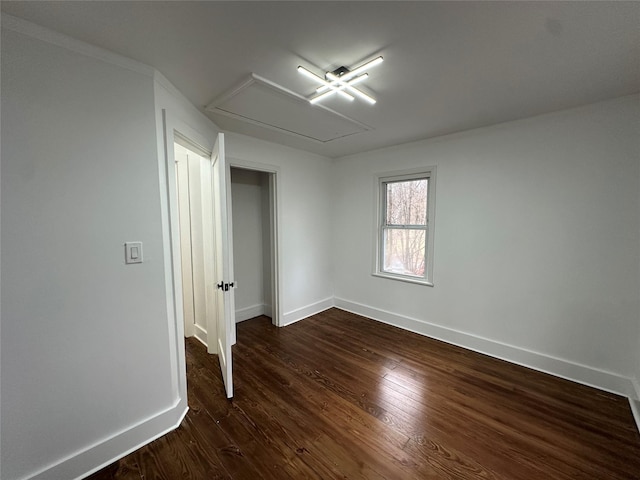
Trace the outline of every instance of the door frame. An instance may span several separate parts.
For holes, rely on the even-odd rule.
[[[186,358],[185,353],[180,238],[176,181],[174,144],[178,138],[195,152],[210,159],[215,136],[198,131],[176,116],[162,108],[162,131],[158,131],[158,149],[165,154],[158,156],[162,232],[164,249],[164,261],[167,318],[169,325],[169,342],[170,364],[178,367],[171,370],[171,383],[175,401],[186,406],[187,391],[186,378]],[[234,167],[269,173],[270,200],[271,228],[271,252],[273,296],[272,315],[272,323],[277,327],[283,326],[282,309],[282,286],[281,282],[282,258],[280,237],[281,227],[281,199],[280,188],[281,170],[279,166],[251,161],[227,156],[227,169]],[[233,344],[237,340],[235,327],[232,336]]]
[[[211,148],[206,146],[212,144],[213,139],[197,131],[175,116],[162,109],[162,132],[159,132],[158,149],[165,154],[158,157],[162,232],[164,249],[164,262],[167,316],[169,324],[169,342],[170,364],[178,367],[171,370],[171,383],[175,401],[183,403],[186,408],[187,389],[186,380],[186,368],[181,261],[179,217],[176,178],[174,145],[178,139],[196,153],[211,156]]]
[[[228,155],[227,160],[228,176],[231,168],[236,168],[269,174],[269,203],[270,229],[270,243],[272,299],[272,324],[278,327],[283,326],[282,314],[281,261],[282,258],[280,237],[281,227],[280,223],[281,219],[280,208],[281,203],[280,198],[280,191],[279,187],[281,175],[281,168],[275,165],[256,162],[234,157]],[[236,337],[234,328],[233,342],[235,345]],[[231,215],[231,224],[233,226],[233,219]],[[229,214],[232,215],[231,208]]]

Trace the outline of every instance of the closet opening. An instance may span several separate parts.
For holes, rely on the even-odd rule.
[[[277,298],[275,285],[276,251],[274,243],[275,225],[275,173],[234,166],[230,167],[233,240],[233,256],[235,280],[237,284],[235,303],[236,323],[263,315],[272,319],[272,323],[277,324],[274,313],[277,305]]]

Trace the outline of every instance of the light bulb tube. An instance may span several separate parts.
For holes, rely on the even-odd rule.
[[[336,90],[330,89],[330,90],[317,96],[310,99],[309,101],[312,105],[320,101],[325,98],[329,97],[337,92]]]
[[[347,80],[356,76],[368,69],[374,67],[378,65],[383,62],[383,57],[381,56],[370,61],[343,75],[343,79]]]
[[[335,78],[334,82],[346,83],[346,85],[354,85],[359,83],[367,79],[369,75],[366,73],[362,75],[346,82],[342,82],[342,78],[336,77],[332,74],[327,74],[331,78]],[[316,92],[321,93],[325,91],[329,88],[331,88],[331,84],[326,84],[317,88]]]
[[[371,104],[375,104],[376,100],[372,97],[358,89],[354,87],[347,85],[347,91],[354,94],[364,100]]]
[[[302,74],[315,81],[319,81],[324,84],[327,84],[326,80],[301,66],[298,66],[297,70]]]

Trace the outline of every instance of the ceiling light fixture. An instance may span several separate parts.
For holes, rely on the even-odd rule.
[[[364,72],[368,69],[378,65],[383,61],[383,57],[380,56],[352,70],[344,66],[337,69],[332,72],[326,72],[325,79],[301,66],[298,66],[298,71],[305,76],[322,84],[316,90],[317,95],[309,99],[310,104],[314,104],[324,99],[337,94],[349,101],[353,101],[356,96],[366,101],[371,104],[375,104],[377,100],[354,86],[369,78],[369,74]]]

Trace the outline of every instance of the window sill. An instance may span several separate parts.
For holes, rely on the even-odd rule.
[[[424,286],[433,287],[434,285],[433,283],[427,280],[423,279],[417,279],[409,277],[387,273],[373,272],[372,275],[376,277],[400,281]]]

